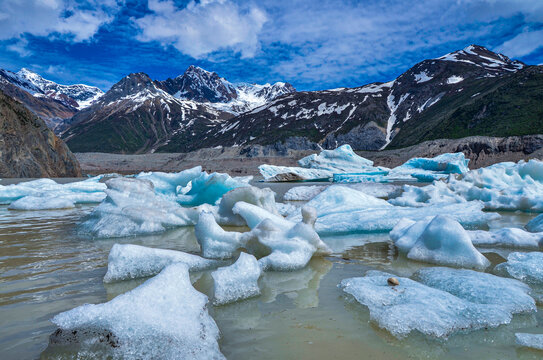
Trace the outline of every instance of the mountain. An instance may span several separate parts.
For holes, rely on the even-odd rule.
[[[320,145],[325,148],[332,148],[347,143],[360,150],[378,150],[383,148],[412,145],[419,142],[444,136],[493,135],[522,135],[541,132],[537,127],[542,118],[540,105],[541,81],[537,76],[528,83],[524,78],[531,78],[541,71],[542,67],[530,67],[480,46],[473,45],[440,57],[420,62],[394,80],[387,83],[375,83],[355,88],[343,88],[321,91],[297,92],[280,97],[264,106],[231,119],[203,134],[198,144],[202,147],[260,144],[265,145],[288,143],[292,146]],[[486,120],[466,121],[461,131],[455,117],[459,113],[467,118],[471,116],[483,116]],[[511,126],[511,122],[520,124],[521,120],[530,124],[523,127]],[[534,113],[527,119],[526,109],[534,109]],[[498,120],[499,126],[481,126]],[[162,151],[175,151],[170,147],[165,147]],[[508,101],[503,97],[501,93],[507,93]],[[506,112],[509,117],[499,117]]]
[[[82,176],[79,164],[66,145],[47,127],[43,120],[33,114],[21,103],[7,95],[0,90],[0,136],[0,177],[77,177]]]
[[[204,104],[189,100],[182,100],[171,95],[145,73],[135,73],[127,76],[116,84],[93,104],[79,112],[65,124],[68,128],[61,134],[72,151],[83,152],[93,151],[110,152],[126,152],[131,153],[152,152],[161,146],[166,146],[174,137],[182,135],[182,141],[190,142],[198,140],[193,137],[220,122],[233,116],[229,113],[217,110]]]
[[[279,96],[296,91],[292,85],[288,83],[278,82],[272,85],[268,84],[261,85],[244,83],[234,84],[219,76],[214,72],[210,72],[195,66],[190,66],[184,74],[172,79],[156,82],[158,86],[176,98],[204,103],[219,110],[229,112],[236,115],[263,105]]]
[[[418,63],[390,82],[370,84],[354,88],[339,88],[330,90],[297,92],[288,83],[277,83],[273,85],[232,84],[216,74],[197,67],[189,67],[183,75],[163,81],[153,81],[143,74],[136,74],[132,86],[125,90],[121,104],[114,87],[94,104],[72,117],[70,128],[62,135],[74,151],[144,152],[148,151],[185,152],[207,147],[264,145],[279,148],[303,149],[332,148],[348,143],[358,150],[375,150],[408,146],[427,140],[477,135],[498,136],[540,134],[543,123],[542,98],[543,90],[542,66],[529,66],[477,45],[471,45],[464,49]],[[154,94],[152,102],[139,93],[141,84]],[[167,103],[170,111],[160,110],[162,102]]]
[[[45,79],[39,75],[27,69],[24,68],[16,73],[0,69],[0,89],[10,96],[15,98],[23,103],[35,114],[43,119],[51,129],[55,129],[57,125],[65,119],[72,117],[79,110],[87,107],[99,98],[104,93],[96,87],[81,84],[71,85],[60,85],[52,81]]]

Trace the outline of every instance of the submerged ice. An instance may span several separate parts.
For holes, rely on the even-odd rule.
[[[387,281],[392,275],[377,271],[370,271],[363,277],[344,279],[339,285],[342,290],[351,295],[360,303],[368,307],[371,319],[397,337],[402,338],[414,331],[430,336],[445,338],[459,331],[470,331],[510,323],[513,314],[535,311],[535,302],[528,294],[529,288],[520,282],[470,270],[442,268],[431,268],[421,270],[413,276],[421,282],[399,276],[399,286],[390,286]]]

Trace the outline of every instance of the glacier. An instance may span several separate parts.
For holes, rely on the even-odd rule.
[[[193,288],[190,281],[188,267],[180,262],[168,266],[157,275],[136,288],[102,304],[86,304],[59,314],[51,320],[62,332],[57,332],[55,342],[62,342],[64,333],[69,338],[75,336],[80,347],[79,354],[83,355],[92,351],[96,356],[97,346],[105,348],[100,357],[126,358],[195,359],[224,359],[218,346],[219,330],[214,321],[208,313],[207,307],[208,297]]]
[[[242,252],[234,264],[226,267],[222,267],[211,273],[214,283],[214,305],[221,305],[253,297],[258,296],[260,292],[258,281],[261,274],[261,268],[256,258],[252,255]]]
[[[457,332],[477,330],[509,323],[515,313],[535,311],[535,301],[527,295],[529,289],[520,282],[504,282],[499,277],[470,270],[462,270],[443,268],[432,268],[423,270],[413,275],[426,283],[398,276],[399,285],[391,287],[386,280],[394,275],[377,271],[368,271],[364,277],[350,278],[341,281],[339,287],[345,292],[351,295],[361,304],[368,307],[371,320],[398,338],[404,338],[414,330],[430,337],[445,338]],[[505,297],[500,296],[503,292]]]
[[[446,215],[439,215],[426,218],[416,222],[408,219],[404,219],[398,223],[390,233],[390,237],[401,252],[406,254],[409,259],[441,265],[446,265],[479,269],[484,269],[490,265],[489,260],[475,248],[468,233],[458,222]]]

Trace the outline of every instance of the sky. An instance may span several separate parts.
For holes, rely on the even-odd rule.
[[[271,0],[265,1],[209,0],[0,0],[0,68],[16,71],[23,66],[61,84],[84,83],[106,90],[123,77],[132,72],[145,72],[155,79],[162,80],[182,74],[192,64],[219,74],[232,82],[271,83],[278,81],[288,81],[300,91],[359,86],[372,82],[392,80],[419,61],[440,56],[475,43],[529,64],[543,64],[543,0],[358,0]]]

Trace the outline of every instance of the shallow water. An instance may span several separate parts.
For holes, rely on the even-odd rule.
[[[313,259],[308,267],[300,271],[283,273],[268,273],[260,279],[262,293],[260,297],[225,306],[209,308],[221,331],[220,349],[230,359],[352,359],[391,359],[408,358],[451,359],[458,358],[481,359],[541,359],[543,353],[517,348],[514,344],[514,331],[542,333],[543,316],[540,310],[536,315],[516,316],[512,324],[495,329],[456,335],[446,341],[428,340],[416,334],[399,341],[370,322],[368,310],[338,290],[337,285],[344,278],[363,275],[367,269],[381,269],[406,277],[426,264],[411,261],[399,255],[385,234],[372,234],[324,238],[335,252],[334,256]],[[3,205],[0,210],[0,346],[2,359],[19,359],[73,357],[69,349],[48,346],[48,336],[57,329],[48,320],[58,313],[85,303],[102,303],[138,285],[144,280],[130,281],[106,285],[102,281],[107,265],[107,254],[115,242],[130,243],[193,252],[199,251],[192,228],[181,228],[157,235],[108,240],[87,239],[77,234],[77,224],[93,207],[85,206],[70,210],[26,212],[10,211]],[[520,226],[526,223],[533,215],[508,213],[490,227]],[[195,287],[204,292],[210,291],[209,274],[198,274]],[[507,251],[484,250],[494,264],[502,261]],[[283,193],[290,185],[279,184],[273,189]]]

